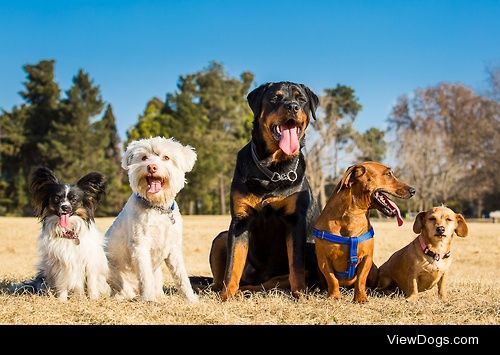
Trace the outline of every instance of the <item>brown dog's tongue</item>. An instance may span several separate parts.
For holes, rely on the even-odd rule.
[[[401,212],[398,206],[392,200],[388,199],[385,200],[390,204],[390,205],[392,208],[396,210],[396,217],[398,225],[398,226],[402,226],[404,222],[401,215]]]
[[[67,227],[69,223],[69,214],[61,214],[59,217],[59,223],[62,228],[67,228]]]
[[[288,126],[283,125],[281,128],[282,129],[281,134],[279,145],[281,149],[285,154],[290,155],[296,154],[299,149],[299,142],[298,138],[297,129],[294,125]]]
[[[396,215],[398,226],[402,226],[404,222],[402,218],[401,213],[398,207],[397,211],[397,215]]]

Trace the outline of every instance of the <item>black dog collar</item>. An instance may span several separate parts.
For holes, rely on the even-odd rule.
[[[263,165],[259,160],[256,153],[255,149],[255,145],[253,141],[251,143],[251,152],[252,158],[254,162],[260,171],[272,182],[286,181],[295,182],[298,176],[296,173],[300,158],[297,157],[296,163],[294,168],[287,173],[280,174],[280,173],[272,171]]]

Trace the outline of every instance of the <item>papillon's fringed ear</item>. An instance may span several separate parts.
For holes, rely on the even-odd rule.
[[[41,216],[44,208],[48,201],[48,195],[52,187],[59,184],[59,182],[55,175],[49,168],[43,167],[39,167],[34,170],[31,175],[30,180],[30,192],[32,199],[32,205],[36,216]]]
[[[92,202],[94,206],[103,198],[105,194],[106,184],[106,179],[104,175],[98,172],[92,172],[82,177],[77,183],[77,186],[84,191],[88,200]]]
[[[424,221],[426,213],[427,212],[420,212],[416,217],[413,225],[413,229],[414,233],[419,234],[420,234],[422,230],[424,225]]]
[[[339,187],[338,191],[339,191],[344,188],[350,188],[357,178],[361,177],[366,172],[366,168],[364,166],[360,165],[353,165],[348,168],[344,174],[339,185]]]
[[[319,104],[319,100],[318,96],[314,93],[306,86],[302,84],[301,85],[301,86],[304,90],[307,96],[308,100],[308,102],[311,113],[313,119],[316,120],[316,116],[315,112]]]
[[[44,186],[49,185],[59,184],[59,182],[53,171],[48,168],[44,167],[40,167],[35,169],[31,175],[31,181],[30,188],[32,193],[35,193],[44,187]]]
[[[254,117],[258,117],[260,114],[262,107],[262,102],[264,95],[267,90],[271,85],[271,83],[267,83],[258,87],[252,91],[247,95],[247,100],[250,107],[254,115]]]

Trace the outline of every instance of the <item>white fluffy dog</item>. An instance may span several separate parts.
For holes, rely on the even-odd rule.
[[[185,173],[191,171],[196,160],[196,154],[191,146],[184,146],[171,138],[155,137],[131,142],[128,146],[122,160],[122,167],[128,171],[129,180],[133,193],[105,236],[110,270],[110,282],[118,297],[130,299],[140,294],[143,300],[154,301],[163,294],[163,276],[161,268],[163,260],[167,264],[180,290],[191,303],[197,302],[198,298],[193,292],[184,264],[182,250],[182,238],[183,222],[179,209],[174,200],[177,193],[185,186]]]

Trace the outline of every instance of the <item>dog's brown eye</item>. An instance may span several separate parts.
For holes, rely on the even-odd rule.
[[[451,222],[453,220],[451,218],[447,218],[446,221]]]
[[[432,221],[436,221],[436,218],[434,217],[430,217],[429,220]]]
[[[161,158],[165,161],[168,161],[170,158],[167,156],[165,155]]]
[[[147,156],[143,156],[142,158],[142,162],[143,161],[147,160]]]
[[[279,102],[283,99],[283,95],[282,94],[278,94],[274,96],[271,101],[274,102]]]

